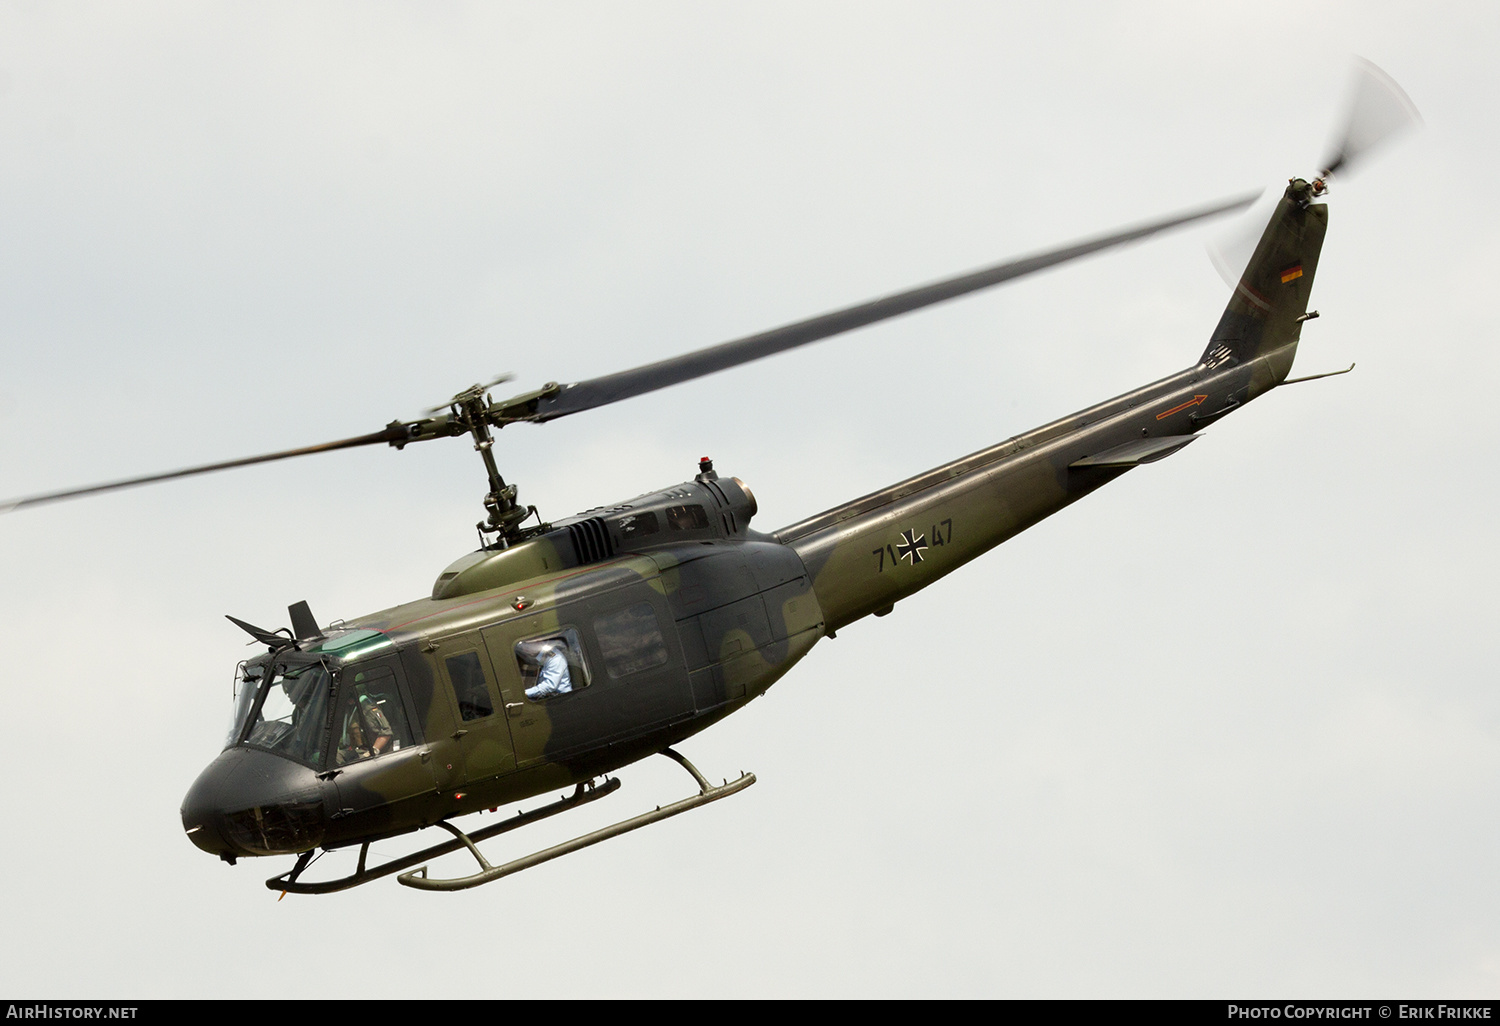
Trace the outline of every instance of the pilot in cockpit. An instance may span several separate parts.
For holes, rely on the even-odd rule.
[[[372,757],[391,749],[393,732],[385,715],[368,695],[360,694],[355,702],[350,703],[344,719],[344,727],[337,753],[337,764],[341,765],[351,761]]]

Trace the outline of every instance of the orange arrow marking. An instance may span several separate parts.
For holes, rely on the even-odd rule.
[[[1156,420],[1162,420],[1189,407],[1199,405],[1206,401],[1208,397],[1207,395],[1195,395],[1194,398],[1157,415]]]

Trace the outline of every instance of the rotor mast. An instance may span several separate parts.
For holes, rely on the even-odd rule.
[[[520,529],[520,523],[537,512],[534,506],[520,506],[516,500],[518,490],[516,485],[506,483],[500,473],[493,452],[494,439],[490,431],[490,409],[493,403],[485,391],[486,386],[475,385],[454,397],[451,407],[453,422],[459,424],[473,436],[475,450],[479,452],[484,463],[490,488],[484,500],[487,518],[475,525],[488,548],[490,534],[501,548],[525,539],[526,532]],[[497,420],[497,426],[503,426],[504,420]]]

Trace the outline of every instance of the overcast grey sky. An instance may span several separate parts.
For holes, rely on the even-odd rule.
[[[504,370],[523,388],[626,368],[1002,258],[1316,171],[1355,53],[1405,86],[1428,124],[1331,194],[1331,221],[1297,374],[1360,365],[1353,375],[1278,392],[897,607],[824,643],[761,701],[682,747],[710,777],[757,772],[744,795],[482,889],[433,897],[385,882],[334,897],[277,900],[261,883],[289,859],[216,863],[182,836],[179,800],[221,742],[243,636],[222,614],[277,626],[300,598],[325,622],[424,595],[445,564],[472,548],[485,477],[464,443],[330,455],[23,512],[0,518],[1,987],[35,997],[369,996],[371,971],[389,997],[656,996],[1493,996],[1500,988],[1500,702],[1495,673],[1495,371],[1497,7],[1479,3],[1188,4],[109,4],[0,2],[0,498],[363,434]],[[503,472],[550,518],[687,479],[703,454],[756,490],[766,531],[1192,363],[1228,297],[1202,250],[1218,227],[1192,230],[679,388],[499,439]],[[661,760],[625,771],[620,795],[494,852],[497,858],[686,794],[682,771]]]

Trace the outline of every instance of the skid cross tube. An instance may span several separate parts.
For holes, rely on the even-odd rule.
[[[267,880],[265,885],[272,890],[301,894],[319,894],[336,892],[378,879],[457,850],[467,844],[467,840],[454,840],[441,843],[369,870],[365,868],[369,841],[361,846],[355,874],[331,880],[304,883],[297,880],[310,861],[311,851],[304,853],[290,872]],[[528,812],[522,812],[502,822],[475,832],[469,839],[475,841],[484,840],[602,798],[620,788],[620,779],[609,777],[595,786],[592,781],[578,784],[573,793],[550,804]],[[439,824],[465,838],[443,820]]]
[[[693,776],[700,789],[699,794],[619,822],[497,867],[491,866],[473,843],[481,838],[476,834],[472,839],[447,822],[438,823],[458,839],[446,846],[450,851],[461,845],[468,848],[480,864],[480,871],[468,876],[446,879],[428,879],[426,865],[398,876],[400,884],[426,890],[455,891],[480,885],[540,864],[622,834],[695,808],[738,792],[756,781],[753,773],[742,773],[740,777],[716,787],[711,785],[687,759],[669,747],[660,753],[676,761]]]

